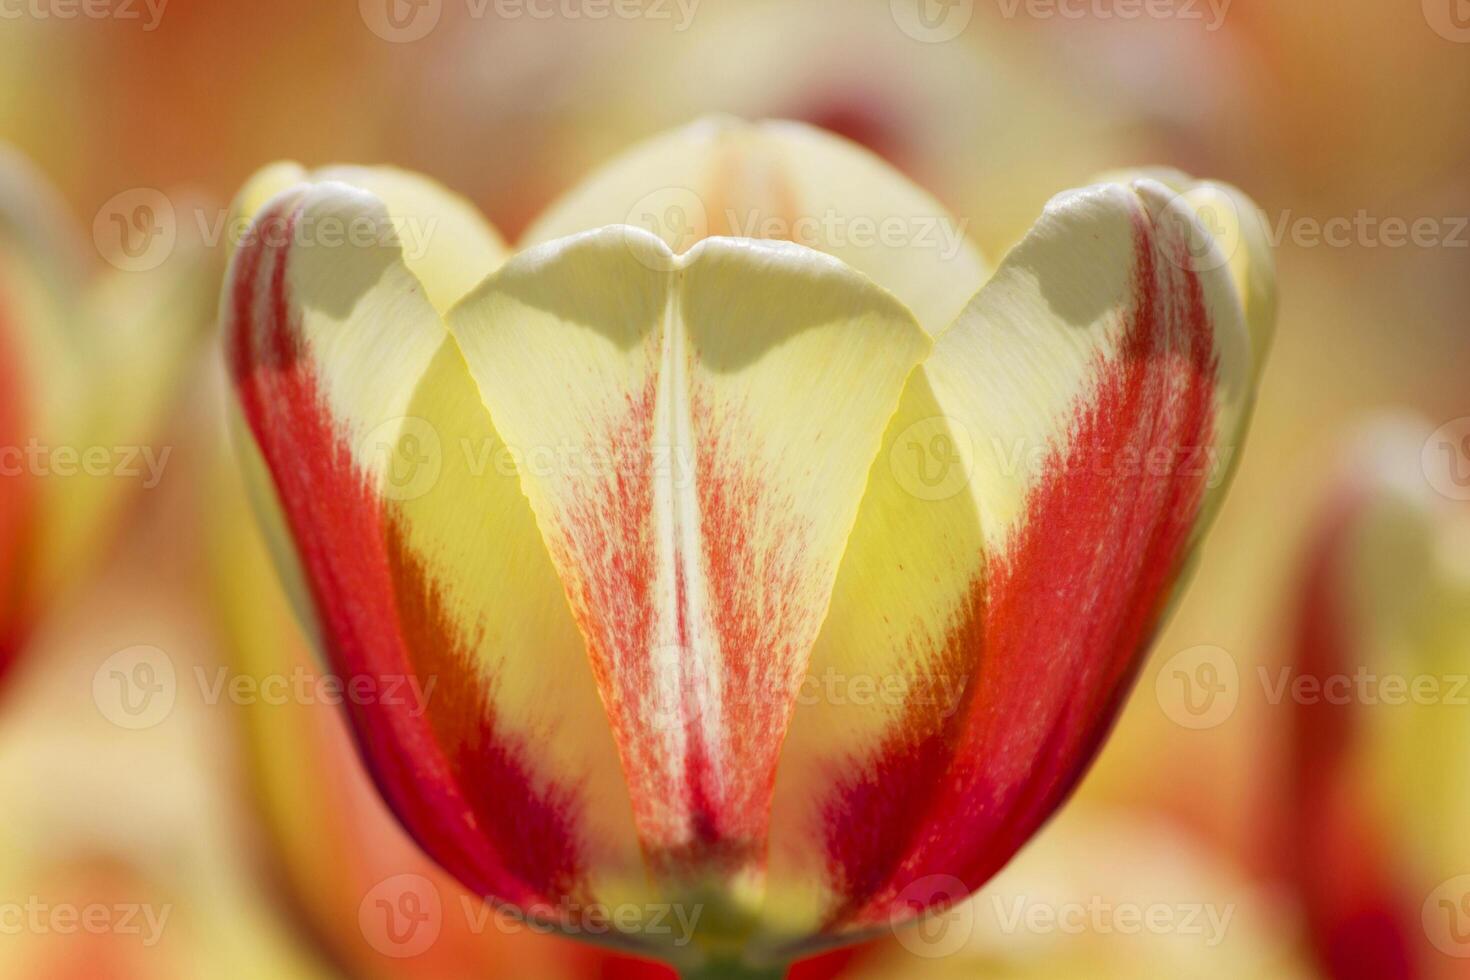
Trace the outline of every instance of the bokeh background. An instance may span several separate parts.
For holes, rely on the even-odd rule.
[[[1237,184],[1260,204],[1277,251],[1280,321],[1245,459],[1184,598],[1161,637],[1116,733],[1073,804],[943,935],[901,936],[811,968],[815,975],[1000,977],[1349,976],[1313,933],[1311,900],[1292,879],[1291,704],[1272,703],[1258,678],[1291,660],[1302,565],[1345,445],[1359,425],[1387,410],[1417,412],[1428,433],[1470,414],[1470,8],[1461,0],[1341,0],[1333,5],[1262,0],[650,0],[646,2],[422,0],[153,0],[0,0],[0,136],[58,187],[89,262],[106,271],[118,215],[163,198],[180,230],[221,210],[248,176],[268,161],[390,163],[427,173],[475,201],[509,238],[594,165],[644,137],[710,112],[810,120],[864,144],[938,195],[995,262],[1055,193],[1113,168],[1160,163]],[[172,452],[158,485],[131,488],[109,534],[44,618],[0,701],[0,972],[17,978],[642,976],[638,965],[590,954],[471,910],[380,813],[329,706],[305,697],[275,706],[200,699],[194,671],[311,669],[218,454],[221,393],[205,324],[151,437]],[[1419,914],[1437,885],[1465,872],[1448,858],[1438,874],[1403,877],[1411,953],[1362,976],[1465,976],[1470,933],[1446,943]],[[166,713],[120,725],[97,681],[139,646],[164,652],[181,679]],[[63,928],[36,907],[139,907],[139,930]],[[406,942],[382,923],[378,904],[439,908],[432,940]],[[1225,707],[1201,717],[1186,680],[1205,662],[1234,673]],[[1172,926],[1127,930],[1117,915],[1121,907],[1170,910]],[[1062,925],[1008,914],[1035,907],[1105,909]],[[1463,828],[1470,811],[1449,806],[1415,819]],[[1181,921],[1198,905],[1201,928]]]

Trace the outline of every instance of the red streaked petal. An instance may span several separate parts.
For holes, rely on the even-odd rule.
[[[513,476],[473,471],[474,461],[499,442],[453,342],[390,235],[370,246],[296,247],[298,230],[331,217],[389,227],[387,212],[376,197],[334,182],[286,192],[255,220],[280,233],[251,236],[234,257],[224,309],[229,361],[242,413],[273,489],[307,587],[320,641],[333,667],[349,685],[357,680],[381,696],[347,699],[348,714],[375,781],[408,829],[432,855],[478,893],[522,906],[588,897],[598,875],[635,876],[636,854],[617,857],[619,811],[616,766],[606,729],[585,721],[597,700],[579,638]],[[437,445],[422,486],[395,482],[406,452],[427,452]],[[554,732],[554,746],[532,751]]]
[[[807,837],[823,840],[825,887],[795,885],[795,910],[840,930],[906,916],[941,895],[906,893],[934,874],[946,877],[950,900],[979,886],[1004,864],[1070,792],[1095,755],[1135,675],[1191,548],[1211,472],[1189,454],[1238,440],[1234,420],[1249,395],[1251,370],[1241,309],[1224,270],[1195,271],[1177,229],[1162,220],[1149,190],[1105,186],[1059,198],[947,334],[911,384],[888,435],[888,465],[875,468],[812,669],[877,686],[899,680],[893,698],[820,699],[795,715],[776,798],[782,875],[813,877]],[[950,486],[920,479],[939,453],[950,453],[960,478]],[[933,454],[909,466],[909,442]]]

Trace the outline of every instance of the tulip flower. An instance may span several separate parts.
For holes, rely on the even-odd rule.
[[[1462,753],[1467,697],[1465,650],[1470,631],[1470,579],[1463,559],[1470,526],[1463,508],[1463,447],[1410,416],[1381,419],[1365,430],[1338,477],[1310,540],[1294,592],[1293,657],[1276,680],[1290,714],[1284,865],[1304,910],[1308,939],[1325,976],[1335,980],[1464,978],[1470,947],[1470,867],[1459,820],[1470,812]]]
[[[538,220],[514,255],[465,203],[423,178],[388,170],[268,168],[241,192],[239,212],[251,221],[229,271],[220,308],[245,465],[283,572],[332,668],[367,691],[410,680],[435,689],[421,713],[365,696],[346,706],[362,754],[392,809],[423,848],[471,890],[572,935],[614,942],[696,975],[779,975],[793,959],[858,940],[959,900],[993,875],[1065,799],[1099,749],[1220,494],[1246,425],[1269,328],[1270,256],[1244,228],[1258,219],[1239,192],[1166,173],[1115,178],[1056,198],[993,273],[935,201],[862,150],[804,125],[709,120],[661,137],[605,167]],[[592,908],[623,912],[613,936],[590,936]],[[1199,200],[1221,212],[1205,227]]]
[[[167,449],[147,444],[188,352],[206,323],[217,270],[204,244],[181,233],[172,253],[147,270],[123,264],[92,276],[72,224],[50,186],[24,162],[0,146],[0,674],[12,663],[47,602],[81,573],[114,520],[127,489],[155,486],[167,462]]]

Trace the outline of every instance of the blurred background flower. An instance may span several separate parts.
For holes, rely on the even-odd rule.
[[[1279,844],[1293,704],[1268,700],[1259,681],[1292,661],[1290,615],[1318,506],[1335,473],[1340,438],[1365,411],[1404,404],[1424,414],[1428,450],[1470,463],[1453,421],[1469,415],[1470,336],[1465,329],[1470,202],[1470,38],[1454,18],[1455,0],[1398,4],[1345,0],[1330,11],[1269,0],[1174,4],[1167,16],[1127,15],[1142,4],[958,0],[924,21],[918,0],[706,0],[692,7],[649,0],[646,16],[590,18],[591,2],[554,8],[449,0],[422,5],[438,20],[419,38],[385,30],[385,4],[169,0],[155,21],[142,2],[112,4],[116,16],[61,16],[66,3],[38,0],[0,18],[0,133],[55,183],[80,265],[113,274],[94,229],[120,231],[161,188],[186,187],[221,202],[266,160],[390,162],[430,174],[472,199],[511,238],[590,167],[650,134],[708,112],[804,117],[865,143],[935,192],[994,263],[1053,192],[1105,169],[1161,162],[1238,184],[1263,206],[1283,288],[1280,323],[1249,446],[1190,586],[1077,806],[1113,813],[1145,853],[1125,862],[1170,881],[1216,870],[1269,910],[1262,950],[1322,948],[1322,911],[1287,876]],[[196,819],[228,829],[208,831],[239,884],[201,898],[135,854],[8,873],[0,902],[20,901],[47,879],[84,894],[163,889],[206,920],[220,895],[231,907],[206,975],[245,975],[254,953],[331,969],[319,926],[280,880],[280,858],[247,771],[229,771],[241,712],[207,705],[187,733],[101,724],[95,755],[117,763],[63,765],[42,743],[99,725],[92,678],[108,656],[142,644],[214,666],[228,662],[208,621],[198,520],[218,503],[196,455],[213,453],[214,430],[192,441],[176,438],[163,493],[142,494],[118,555],[81,551],[98,585],[56,599],[6,697],[0,782],[34,814],[6,833],[23,852],[128,851],[139,837],[185,839],[173,811],[113,790],[118,769],[143,786],[178,773],[179,739],[206,752],[204,801]],[[1407,899],[1403,942],[1442,976],[1466,961],[1434,944],[1421,911],[1434,887],[1468,871],[1449,847],[1422,872],[1385,843]],[[1435,842],[1458,830],[1458,811],[1402,793],[1374,793],[1375,839]],[[158,224],[219,244],[223,210],[168,191]],[[211,415],[217,391],[196,383],[173,421]],[[1465,767],[1452,743],[1435,756],[1391,741],[1387,760],[1412,750],[1426,767]],[[1088,964],[1101,975],[1155,976],[1102,950]],[[1021,857],[1059,848],[1070,813]],[[1062,956],[1093,957],[1082,938],[1051,935]],[[143,384],[101,401],[115,408],[165,387]],[[0,536],[18,505],[9,484],[0,484]],[[325,914],[350,939],[355,910],[349,903]],[[0,958],[39,937],[0,933]],[[1399,472],[1445,497],[1410,461]],[[875,971],[891,945],[851,966]],[[1445,641],[1443,656],[1460,665],[1464,643]],[[1234,962],[1201,953],[1191,970]],[[1204,902],[1234,887],[1206,884]]]
[[[1430,425],[1416,416],[1384,416],[1358,432],[1322,505],[1293,591],[1291,660],[1280,677],[1294,707],[1283,784],[1282,871],[1301,901],[1311,947],[1324,972],[1335,980],[1378,978],[1448,978],[1470,976],[1470,875],[1459,821],[1470,809],[1470,774],[1463,757],[1470,706],[1470,563],[1470,510],[1433,489],[1464,490],[1468,482],[1458,460],[1424,450],[1435,445]]]

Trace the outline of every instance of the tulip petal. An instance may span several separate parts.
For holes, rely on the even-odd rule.
[[[1090,762],[1126,693],[1191,548],[1210,474],[1203,454],[1226,449],[1250,395],[1253,374],[1243,314],[1223,264],[1197,269],[1186,250],[1203,230],[1180,217],[1163,186],[1142,180],[1132,189],[1106,184],[1057,198],[915,373],[884,441],[811,663],[812,695],[792,720],[776,790],[771,893],[790,895],[790,907],[770,910],[765,919],[797,932],[814,923],[835,931],[911,916],[917,907],[976,888],[1005,863],[1071,790]],[[925,876],[938,874],[955,886],[923,893]]]
[[[1357,434],[1310,535],[1296,582],[1287,751],[1282,804],[1281,865],[1299,900],[1309,943],[1325,976],[1343,980],[1422,977],[1430,948],[1452,940],[1439,896],[1457,893],[1454,885],[1443,881],[1447,870],[1465,867],[1464,834],[1444,815],[1466,812],[1470,794],[1461,754],[1467,730],[1463,695],[1465,638],[1470,635],[1470,581],[1464,561],[1470,523],[1457,504],[1435,493],[1459,461],[1424,452],[1439,445],[1431,423],[1414,415],[1378,416]],[[1421,907],[1436,914],[1421,920]]]
[[[636,880],[641,873],[628,802],[581,638],[512,469],[494,465],[498,436],[434,304],[445,301],[454,278],[414,274],[437,254],[406,255],[395,231],[403,218],[374,193],[333,180],[289,189],[266,204],[234,257],[223,306],[230,369],[261,469],[273,483],[253,492],[273,501],[294,543],[321,645],[336,672],[379,696],[347,699],[347,710],[365,759],[393,809],[429,853],[478,893],[522,906],[584,898],[607,884],[592,874]],[[313,240],[310,230],[356,223],[382,231],[376,242]]]
[[[85,385],[68,325],[84,283],[80,247],[68,233],[71,227],[64,207],[41,173],[0,143],[0,672],[12,661],[37,612],[41,592],[37,570],[46,563],[45,504],[38,470],[27,455],[32,442],[46,447],[70,440],[75,404],[84,401]]]
[[[704,119],[641,144],[596,172],[545,213],[523,237],[527,246],[610,225],[631,224],[647,228],[678,253],[710,235],[791,240],[829,253],[893,292],[932,334],[948,325],[988,277],[985,263],[965,233],[965,223],[952,218],[935,199],[867,150],[819,129],[795,122],[771,121],[754,124],[724,117]]]
[[[18,649],[28,613],[22,589],[30,547],[29,537],[34,519],[35,493],[34,479],[11,456],[24,445],[28,429],[25,380],[20,369],[19,345],[12,312],[0,291],[0,449],[7,455],[0,463],[0,488],[4,489],[0,497],[0,672],[9,665]]]
[[[779,746],[872,460],[905,379],[929,345],[911,314],[891,297],[832,258],[790,243],[708,239],[681,257],[641,229],[616,226],[554,242],[517,256],[451,314],[450,321],[487,405],[517,458],[522,480],[585,634],[632,794],[639,830],[656,872],[732,874],[758,867],[763,851],[773,773]]]

